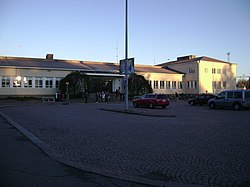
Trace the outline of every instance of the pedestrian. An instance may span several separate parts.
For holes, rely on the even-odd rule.
[[[98,91],[96,94],[96,103],[98,103],[99,99],[99,97],[100,93]]]
[[[55,98],[55,100],[57,103],[59,99],[58,98],[59,95],[57,91],[56,93]]]
[[[176,92],[175,91],[176,101],[178,101],[179,94]]]

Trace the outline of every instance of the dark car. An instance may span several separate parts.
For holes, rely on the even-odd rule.
[[[136,107],[143,106],[151,108],[154,108],[155,106],[159,106],[163,108],[167,108],[165,107],[169,105],[169,99],[168,99],[166,94],[146,94],[133,100],[133,106]]]
[[[204,105],[204,104],[206,105],[210,99],[215,98],[216,96],[215,94],[207,93],[202,93],[204,94],[200,94],[196,96],[197,97],[188,100],[188,103],[192,105],[198,105],[196,104],[200,105]]]

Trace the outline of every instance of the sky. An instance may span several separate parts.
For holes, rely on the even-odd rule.
[[[230,62],[238,64],[237,71],[237,76],[250,75],[250,0],[128,0],[128,57],[134,57],[137,64],[154,65],[169,61],[176,60],[178,57],[187,55],[206,56],[221,60],[228,61],[228,57],[227,53],[230,52]],[[0,0],[0,56],[11,56],[24,57],[45,58],[47,53],[52,53],[56,59],[63,59],[108,62],[117,62],[125,57],[125,0]]]

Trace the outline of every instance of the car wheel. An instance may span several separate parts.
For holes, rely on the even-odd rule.
[[[238,111],[238,109],[239,111],[241,107],[239,103],[235,103],[234,105],[234,109]]]
[[[216,108],[215,107],[215,103],[213,102],[209,104],[209,107],[212,109]]]
[[[154,108],[154,104],[153,103],[149,103],[149,108],[152,108],[150,109]]]

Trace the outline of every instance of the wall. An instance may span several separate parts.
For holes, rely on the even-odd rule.
[[[235,64],[222,63],[218,62],[213,62],[201,61],[199,64],[199,72],[200,70],[199,79],[199,85],[200,89],[199,92],[201,93],[205,93],[206,91],[210,93],[218,93],[224,90],[236,89],[236,69],[237,65]]]
[[[199,93],[198,78],[198,65],[196,61],[192,62],[187,62],[171,64],[167,64],[168,67],[179,71],[185,73],[185,76],[183,76],[183,92],[186,94],[197,94]]]
[[[182,82],[182,74],[174,74],[156,73],[149,73],[143,72],[145,73],[136,73],[142,75],[143,75],[147,81],[151,81],[151,85],[153,89],[153,92],[156,93],[171,94],[175,94],[175,92],[179,93],[183,93],[183,90],[179,87],[178,83],[181,82]],[[158,83],[158,89],[154,89],[154,81],[157,81]],[[170,88],[166,88],[166,81],[170,81]],[[172,88],[172,82],[175,81],[176,81],[176,89],[174,88]],[[164,86],[162,89],[160,86],[160,81],[164,81]]]
[[[56,93],[57,89],[55,85],[56,80],[59,80],[63,78],[68,74],[71,72],[69,71],[48,70],[27,69],[13,68],[0,68],[0,96],[34,96],[49,95],[53,95]],[[33,80],[33,84],[32,87],[24,87],[24,77],[29,77]],[[2,78],[4,77],[9,77],[10,79],[10,87],[2,87]],[[35,79],[40,77],[43,81],[43,88],[35,88]],[[21,86],[19,87],[13,87],[13,80],[20,75],[21,79]],[[48,78],[52,80],[53,82],[53,87],[46,88],[45,83],[45,79]]]

